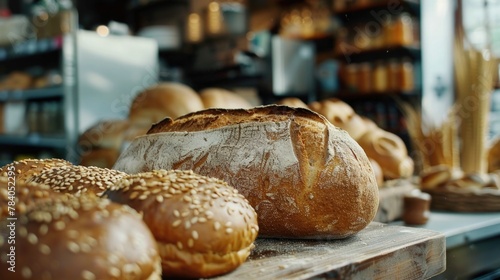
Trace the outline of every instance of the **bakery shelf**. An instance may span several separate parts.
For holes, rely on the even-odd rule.
[[[60,86],[54,86],[52,87],[43,88],[37,89],[20,90],[10,91],[0,91],[0,102],[16,101],[20,101],[40,99],[63,98],[63,88]]]
[[[189,1],[181,0],[149,0],[145,1],[131,1],[131,2],[128,7],[131,10],[142,10],[149,9],[147,10],[155,9],[162,6],[167,5],[189,5]]]
[[[0,144],[3,145],[24,146],[41,147],[62,149],[66,148],[67,142],[65,138],[61,136],[46,136],[37,134],[21,135],[12,135],[0,134]]]
[[[19,42],[15,42],[8,46],[4,46],[0,47],[0,62],[5,62],[11,60],[39,55],[44,55],[50,53],[58,52],[62,50],[62,36],[58,36],[53,38],[33,39],[28,38]]]
[[[393,99],[391,100],[400,99],[404,100],[413,99],[417,99],[421,98],[421,91],[412,91],[408,92],[400,91],[376,92],[370,93],[365,93],[355,92],[343,91],[330,95],[334,97],[341,99],[345,101],[364,101],[377,100],[381,100],[386,99],[384,100]]]
[[[410,57],[416,60],[420,60],[421,56],[421,50],[420,45],[412,45],[408,46],[395,46],[356,51],[355,47],[345,50],[349,53],[338,53],[334,56],[339,60],[341,60],[350,63],[369,61],[380,60],[388,60],[392,58]]]
[[[375,10],[387,9],[389,10],[398,9],[399,5],[401,5],[409,11],[417,15],[421,14],[420,13],[420,0],[402,0],[400,1],[386,0],[384,1],[380,1],[371,5],[355,7],[350,7],[340,10],[333,10],[334,14],[343,17],[339,17],[345,21],[350,21],[352,17],[360,17],[365,15],[363,14],[369,13]]]

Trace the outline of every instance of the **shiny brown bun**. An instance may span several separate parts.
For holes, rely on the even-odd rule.
[[[8,179],[8,177],[0,177],[0,220],[4,218],[25,213],[33,207],[36,203],[49,200],[56,196],[61,195],[54,191],[48,186],[43,184],[19,182],[14,183],[14,181]]]
[[[344,131],[335,127],[322,116],[308,109],[274,105],[246,109],[208,109],[189,114],[174,120],[166,119],[152,127],[147,135],[135,139],[122,154],[113,168],[130,174],[158,169],[175,169],[190,170],[203,175],[218,178],[227,182],[245,196],[258,213],[260,237],[303,238],[345,238],[358,232],[367,226],[375,216],[379,202],[378,189],[374,173],[368,158],[360,146]]]
[[[248,108],[252,107],[250,103],[245,99],[241,97],[235,93],[221,88],[207,88],[202,90],[199,94],[205,108]]]
[[[141,127],[148,127],[166,117],[175,118],[188,113],[204,109],[203,104],[198,94],[191,88],[183,84],[170,82],[164,82],[144,90],[135,97],[131,105],[129,113],[129,118],[131,125],[135,125]]]
[[[8,254],[11,249],[8,243],[10,230],[7,226],[9,221],[1,222],[0,249],[1,255],[0,267],[2,274],[8,273],[8,279],[97,279],[101,280],[116,279],[161,279],[160,259],[154,238],[138,213],[126,206],[110,202],[109,200],[86,195],[78,197],[67,195],[62,195],[49,201],[36,204],[33,209],[18,217],[15,228],[16,241],[15,246],[15,272],[10,272],[6,269],[10,266]]]
[[[116,184],[117,189],[109,190],[106,194],[111,200],[128,205],[142,213],[144,220],[151,230],[157,241],[162,260],[163,272],[164,276],[198,277],[209,277],[226,273],[233,270],[246,260],[252,248],[258,233],[258,229],[256,213],[244,197],[223,181],[195,174],[190,171],[173,171],[158,170],[126,176]]]
[[[80,195],[84,193],[93,194],[99,196],[106,190],[114,185],[115,182],[127,174],[120,171],[92,166],[87,167],[78,165],[73,165],[71,166],[63,166],[42,171],[39,175],[33,177],[32,182],[49,185],[54,190],[58,192],[69,193],[76,195]]]
[[[42,171],[47,170],[53,167],[68,166],[72,165],[69,161],[58,159],[52,158],[54,159],[28,159],[17,161],[15,161],[0,168],[0,176],[7,177],[14,177],[8,174],[9,170],[15,172],[15,176],[16,183],[21,183],[31,181],[33,177],[41,173]]]

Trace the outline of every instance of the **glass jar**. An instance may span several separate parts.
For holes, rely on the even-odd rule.
[[[414,68],[413,64],[410,59],[406,58],[400,63],[399,68],[400,68],[399,72],[400,90],[404,92],[409,92],[413,91],[415,87],[414,74]]]
[[[373,70],[373,81],[372,83],[374,92],[386,92],[388,88],[388,70],[386,64],[382,61],[377,61]]]
[[[372,91],[372,68],[370,63],[366,62],[365,63],[361,63],[359,67],[358,78],[358,90],[359,92],[364,94],[369,93]]]
[[[407,13],[403,13],[397,17],[394,23],[394,34],[393,36],[394,40],[393,45],[404,46],[412,45],[414,42],[413,38],[414,34],[413,21],[412,17]]]
[[[345,69],[344,73],[345,77],[345,85],[347,90],[351,92],[356,92],[358,89],[358,84],[357,80],[358,72],[358,65],[356,64],[348,64],[343,68]]]
[[[393,59],[389,61],[387,68],[388,73],[387,78],[387,90],[390,91],[395,92],[400,90],[400,85],[399,81],[400,77],[400,72],[399,74],[400,69],[398,61]]]

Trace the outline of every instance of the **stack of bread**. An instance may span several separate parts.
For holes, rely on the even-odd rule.
[[[412,159],[409,155],[405,144],[399,136],[384,130],[379,127],[372,121],[357,114],[350,105],[336,98],[331,98],[313,102],[306,104],[297,98],[286,98],[277,102],[280,104],[296,107],[308,108],[322,115],[334,125],[347,131],[352,138],[362,147],[370,159],[374,169],[377,174],[377,180],[380,187],[385,179],[392,179],[407,178],[413,175],[414,171],[414,163]]]
[[[81,165],[111,168],[124,147],[137,136],[146,134],[152,124],[156,123],[167,117],[176,118],[186,114],[208,108],[250,108],[251,104],[247,100],[232,92],[221,88],[205,88],[198,93],[188,86],[183,84],[171,82],[163,82],[140,91],[132,101],[127,119],[121,120],[103,120],[90,127],[81,135],[78,143],[81,150]]]
[[[0,274],[2,279],[68,279],[159,279],[163,276],[199,278],[220,275],[235,269],[246,260],[252,249],[259,230],[256,213],[245,198],[234,188],[221,180],[196,174],[191,171],[157,170],[130,175],[116,170],[94,167],[77,166],[65,161],[56,159],[42,160],[28,159],[3,166],[0,170],[0,223],[2,227],[0,231]],[[11,236],[15,236],[15,261],[11,259],[12,249]],[[14,227],[9,227],[12,221],[16,221]]]

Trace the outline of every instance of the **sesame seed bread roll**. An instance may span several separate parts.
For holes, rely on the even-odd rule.
[[[84,193],[93,194],[100,197],[107,189],[113,186],[115,182],[127,174],[116,170],[91,166],[87,167],[78,165],[72,165],[70,166],[63,166],[42,171],[39,175],[33,177],[31,182],[49,185],[54,190],[58,192],[68,193],[76,195],[80,195]]]
[[[143,219],[149,227],[157,241],[160,254],[162,258],[163,275],[169,277],[174,276],[195,278],[216,276],[233,270],[246,260],[250,253],[258,233],[258,229],[256,213],[245,198],[235,189],[220,180],[195,174],[191,171],[175,171],[155,170],[125,177],[116,184],[116,188],[111,189],[104,194],[113,201],[126,204],[143,214]]]
[[[378,205],[378,188],[374,172],[367,156],[361,147],[344,131],[334,126],[322,116],[307,109],[275,105],[247,109],[209,109],[189,114],[174,120],[166,119],[152,127],[146,136],[137,137],[121,155],[114,168],[130,174],[158,169],[173,169],[192,170],[196,173],[224,180],[246,197],[258,214],[259,232],[260,237],[309,238],[344,238],[360,231],[374,219]]]
[[[54,199],[43,203],[38,203],[33,209],[18,217],[15,228],[16,233],[15,254],[15,273],[7,270],[10,265],[7,261],[10,247],[7,240],[9,235],[8,221],[0,222],[1,227],[0,244],[0,270],[3,275],[8,275],[7,279],[15,280],[20,279],[83,279],[87,280],[136,279],[161,279],[161,271],[159,254],[153,236],[136,211],[124,205],[113,203],[108,200],[88,195],[78,197],[67,195],[61,195]]]
[[[36,176],[42,172],[42,171],[47,170],[53,167],[67,166],[71,166],[73,164],[68,161],[61,159],[52,158],[50,159],[28,159],[17,161],[15,161],[0,168],[0,177],[15,177],[16,183],[22,183],[27,182],[32,180],[33,176]],[[9,171],[16,173],[9,175]]]
[[[28,183],[20,182],[13,184],[13,181],[8,179],[8,177],[0,177],[0,220],[15,215],[25,213],[31,209],[36,203],[51,200],[54,196],[61,195],[57,193],[48,186],[46,185],[34,183]]]

